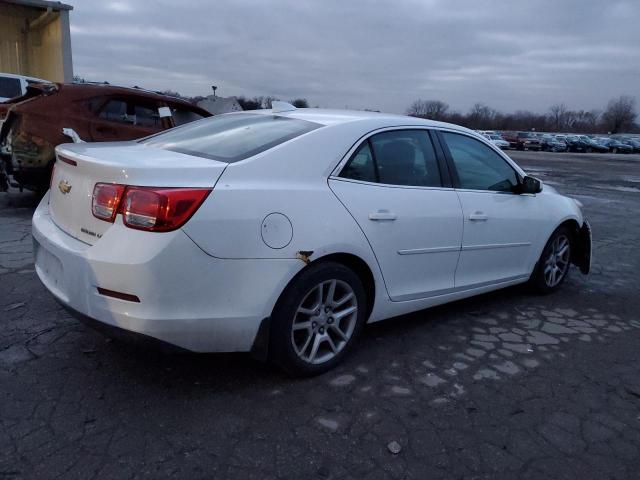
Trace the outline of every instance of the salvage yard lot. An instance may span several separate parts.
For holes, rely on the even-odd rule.
[[[637,245],[640,234],[640,156],[522,152],[508,152],[528,172],[581,202],[594,231],[594,262],[591,275],[583,278],[574,267],[565,286],[555,295],[540,297],[518,287],[369,326],[353,356],[337,369],[319,377],[295,381],[245,355],[167,355],[111,341],[80,324],[61,309],[36,278],[31,257],[30,220],[36,201],[32,194],[0,194],[0,478],[160,478],[618,478],[636,478],[640,463],[640,302],[638,293],[640,256]],[[398,442],[401,452],[392,454],[389,443]]]

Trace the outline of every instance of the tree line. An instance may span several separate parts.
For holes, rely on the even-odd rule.
[[[609,101],[604,110],[571,110],[563,103],[553,105],[549,108],[547,113],[536,113],[525,110],[519,110],[512,113],[503,113],[482,103],[476,103],[467,114],[451,111],[447,103],[439,100],[417,100],[412,103],[407,110],[406,115],[458,124],[475,130],[525,130],[548,131],[570,133],[629,133],[640,132],[640,128],[635,122],[637,115],[635,98],[627,95],[623,95]]]
[[[278,98],[271,96],[258,96],[250,98],[244,96],[235,97],[236,99],[244,111],[245,110],[272,109],[272,101],[278,101]],[[309,106],[308,101],[304,98],[293,99],[288,102],[297,108],[308,108]]]

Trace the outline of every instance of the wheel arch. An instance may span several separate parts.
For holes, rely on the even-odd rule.
[[[252,355],[259,360],[266,361],[269,355],[268,348],[271,331],[271,316],[277,307],[283,296],[288,289],[299,277],[304,272],[314,265],[325,262],[334,262],[342,264],[353,271],[362,282],[367,297],[366,314],[367,320],[372,313],[376,297],[376,285],[374,273],[368,263],[359,256],[352,253],[340,252],[334,252],[319,257],[308,262],[306,266],[298,271],[287,283],[281,292],[273,307],[271,315],[262,320],[251,350]]]
[[[298,279],[300,275],[311,267],[323,262],[334,262],[342,264],[352,270],[361,280],[367,296],[367,318],[372,312],[376,296],[375,279],[373,272],[371,268],[366,261],[356,254],[344,252],[333,252],[317,257],[310,261],[307,261],[307,265],[296,273],[286,285],[274,305],[273,311],[282,297],[289,287]]]
[[[580,232],[581,226],[577,218],[571,217],[564,219],[556,225],[549,233],[546,237],[544,241],[540,250],[537,255],[536,266],[544,250],[544,248],[551,237],[559,228],[565,227],[569,229],[571,233],[572,258],[571,263],[574,263],[573,256],[574,258],[574,252],[579,240],[580,236]],[[534,267],[535,270],[535,264]]]
[[[322,262],[331,261],[342,264],[351,269],[358,276],[362,283],[367,296],[366,315],[368,318],[372,312],[376,296],[375,280],[373,272],[367,262],[357,255],[350,253],[332,253],[320,257],[311,262],[308,266]]]

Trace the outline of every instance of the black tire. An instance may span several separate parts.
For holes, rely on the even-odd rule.
[[[537,292],[541,294],[549,294],[559,289],[569,275],[573,242],[573,235],[571,230],[565,226],[561,226],[553,232],[545,246],[539,259],[535,266],[529,281],[529,285]],[[565,236],[569,244],[569,249],[566,269],[557,284],[550,286],[545,278],[545,269],[547,265],[547,260],[550,256],[553,249],[554,242],[559,238]]]
[[[615,154],[619,153],[618,152],[618,148],[614,147],[615,148],[612,148],[611,152]]]
[[[280,296],[271,317],[269,354],[272,361],[286,372],[294,376],[314,376],[325,372],[333,368],[343,360],[350,352],[366,321],[367,313],[367,297],[361,280],[352,270],[340,263],[328,261],[312,264],[297,275]],[[353,290],[357,304],[357,312],[353,332],[344,345],[332,358],[322,363],[312,363],[303,359],[296,353],[292,331],[298,308],[309,294],[320,284],[332,280],[344,281]],[[327,336],[330,329],[327,327]]]

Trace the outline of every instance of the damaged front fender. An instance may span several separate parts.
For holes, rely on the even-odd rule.
[[[592,234],[590,225],[588,221],[584,220],[582,227],[578,231],[577,235],[574,255],[572,257],[572,263],[579,267],[580,271],[585,275],[590,272],[592,260]]]

